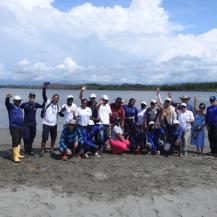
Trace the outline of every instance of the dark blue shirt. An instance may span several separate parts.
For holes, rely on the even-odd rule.
[[[32,124],[36,124],[36,112],[38,108],[42,108],[42,105],[38,104],[39,103],[29,102],[25,102],[27,103],[23,103],[20,107],[22,109],[24,109],[24,123]]]
[[[213,125],[217,125],[217,105],[214,105],[209,107],[208,106],[205,118],[206,122],[207,125],[211,126]]]
[[[182,135],[183,131],[181,127],[182,126],[177,126],[179,127],[173,127],[171,131],[171,135],[175,137],[175,138],[180,140]]]
[[[9,125],[10,127],[14,127],[23,128],[24,119],[23,118],[23,113],[21,108],[16,106],[15,104],[10,103],[10,98],[6,98],[5,103],[5,105],[7,109],[9,117]]]
[[[138,119],[137,114],[138,116],[138,111],[136,107],[131,107],[128,105],[123,105],[123,108],[125,112],[125,118],[134,118],[134,120],[136,123]]]

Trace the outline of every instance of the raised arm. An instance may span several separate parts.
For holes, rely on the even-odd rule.
[[[7,109],[10,107],[10,99],[12,95],[11,94],[7,94],[5,100],[5,105]]]
[[[157,102],[161,105],[163,105],[163,102],[160,94],[160,90],[158,87],[156,90],[156,94]]]
[[[48,88],[49,84],[49,82],[45,82],[43,85],[42,93],[42,97],[44,102],[47,102],[47,98],[46,89]]]
[[[80,90],[79,97],[80,101],[81,100],[85,97],[83,97],[84,92],[86,89],[86,87],[82,86]]]
[[[194,113],[197,113],[197,98],[198,97],[194,96]]]

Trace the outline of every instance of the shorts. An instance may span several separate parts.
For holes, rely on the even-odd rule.
[[[51,140],[56,140],[57,136],[57,125],[53,126],[51,126],[43,124],[42,139],[43,142],[47,142],[48,138],[49,138],[49,134],[50,134]]]
[[[12,139],[12,146],[15,147],[16,147],[21,144],[22,136],[23,138],[23,129],[18,127],[10,126],[10,132]]]

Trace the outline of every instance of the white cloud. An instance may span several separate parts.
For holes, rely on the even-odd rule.
[[[180,30],[184,28],[181,24],[171,22],[168,14],[161,4],[161,0],[132,0],[130,8],[124,8],[120,6],[108,7],[97,7],[89,3],[84,4],[73,8],[67,12],[62,12],[52,6],[53,0],[9,0],[0,2],[0,10],[1,18],[0,23],[1,45],[0,58],[5,67],[0,71],[1,81],[7,78],[6,72],[10,71],[13,78],[19,80],[28,80],[29,78],[39,81],[48,79],[58,81],[70,80],[74,81],[85,80],[89,82],[137,82],[154,83],[159,81],[164,82],[181,82],[198,80],[199,81],[211,81],[216,79],[217,67],[217,28],[200,35],[181,34]]]

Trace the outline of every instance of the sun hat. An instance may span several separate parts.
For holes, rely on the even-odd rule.
[[[180,100],[190,100],[192,98],[186,95],[181,97],[180,96]]]
[[[13,100],[17,100],[18,101],[22,100],[21,96],[16,95],[16,96],[13,97]]]

